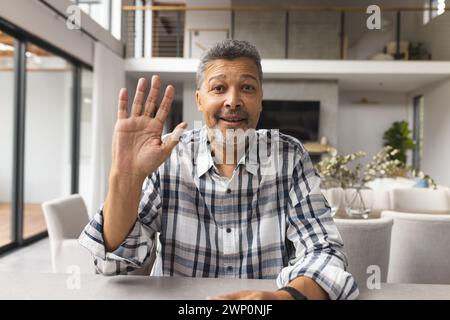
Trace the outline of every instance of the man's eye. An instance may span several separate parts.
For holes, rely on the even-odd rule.
[[[218,86],[213,87],[213,91],[216,92],[223,92],[225,88],[223,87],[225,86],[220,85]]]
[[[243,87],[242,87],[244,91],[246,91],[250,92],[255,91],[255,87],[252,85],[243,85]]]

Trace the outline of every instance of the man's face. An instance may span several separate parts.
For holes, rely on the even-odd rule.
[[[227,130],[233,130],[240,129],[245,131],[248,129],[255,129],[257,125],[262,107],[262,85],[258,75],[258,70],[254,62],[248,58],[239,58],[234,60],[223,60],[221,59],[210,61],[207,65],[203,75],[203,81],[199,90],[196,91],[196,101],[199,109],[203,114],[205,122],[208,128],[215,129],[220,129],[223,135],[226,135]]]

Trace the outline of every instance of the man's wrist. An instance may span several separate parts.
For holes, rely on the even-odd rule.
[[[291,298],[291,300],[308,300],[308,299],[305,295],[295,288],[291,286],[287,286],[280,288],[277,292],[281,293],[285,293],[285,294],[290,296]]]
[[[275,295],[276,299],[281,300],[295,300],[293,296],[289,293],[283,290],[278,290],[272,293]]]

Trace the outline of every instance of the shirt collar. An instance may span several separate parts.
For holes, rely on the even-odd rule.
[[[205,124],[200,131],[199,147],[196,161],[197,167],[197,176],[200,177],[207,172],[208,172],[211,167],[214,166],[214,161],[211,155],[211,151],[207,135],[207,128]],[[259,164],[257,160],[257,144],[258,140],[256,131],[252,130],[253,134],[250,135],[249,142],[249,147],[244,155],[238,163],[238,166],[242,165],[248,172],[256,176],[257,174]]]

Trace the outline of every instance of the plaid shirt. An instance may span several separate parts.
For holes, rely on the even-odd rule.
[[[205,127],[184,132],[168,160],[144,181],[139,205],[137,221],[129,235],[115,251],[106,253],[102,234],[103,226],[102,207],[82,232],[79,242],[93,254],[97,271],[103,274],[124,274],[142,267],[149,257],[152,249],[156,248],[156,258],[151,275],[202,277],[214,277],[276,279],[278,287],[284,286],[297,277],[306,276],[316,281],[329,295],[331,299],[355,299],[359,292],[353,277],[346,271],[347,261],[342,251],[343,243],[330,212],[330,208],[320,190],[320,178],[303,146],[296,138],[271,130],[253,131],[247,150],[234,171],[231,179],[220,176],[213,159]]]

